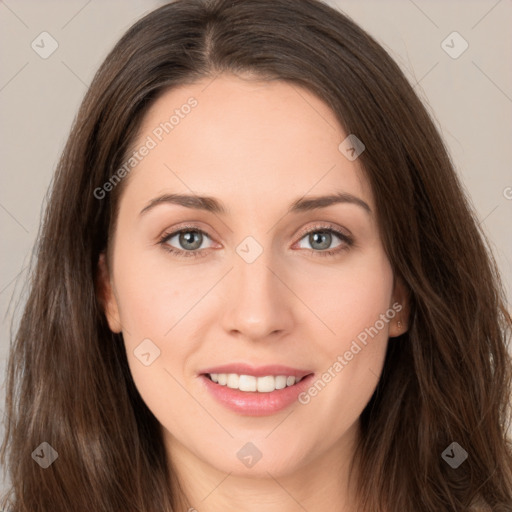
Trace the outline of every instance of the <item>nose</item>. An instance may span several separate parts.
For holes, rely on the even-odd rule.
[[[234,267],[226,283],[227,291],[227,296],[222,317],[223,328],[230,334],[254,341],[261,341],[278,335],[283,336],[287,333],[291,332],[294,321],[293,309],[294,299],[293,292],[287,287],[286,277],[282,271],[278,270],[265,250],[256,261],[249,263],[236,256]]]

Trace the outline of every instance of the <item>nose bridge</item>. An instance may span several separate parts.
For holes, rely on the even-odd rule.
[[[237,292],[245,297],[247,295],[262,298],[271,298],[276,292],[275,276],[270,270],[273,266],[272,261],[271,252],[268,248],[252,261],[245,260],[243,256],[236,259],[234,276],[237,281],[235,284]]]
[[[229,284],[228,297],[228,307],[224,317],[225,328],[231,331],[236,330],[248,337],[253,339],[265,337],[275,331],[283,331],[290,328],[291,316],[289,292],[277,276],[279,272],[274,269],[277,265],[270,248],[264,247],[251,237],[247,237],[236,249],[234,267]]]

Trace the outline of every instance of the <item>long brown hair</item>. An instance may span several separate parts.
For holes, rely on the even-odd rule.
[[[362,434],[356,455],[361,471],[357,484],[363,511],[465,511],[477,503],[497,512],[512,511],[512,448],[506,433],[510,423],[511,361],[507,348],[512,321],[504,306],[504,294],[495,262],[433,122],[398,66],[380,45],[346,16],[317,0],[178,0],[153,11],[130,28],[103,62],[84,99],[58,166],[36,246],[28,299],[11,348],[7,378],[6,432],[1,455],[13,485],[2,506],[16,512],[88,510],[93,512],[177,510],[173,474],[167,463],[159,424],[137,393],[128,367],[122,336],[110,331],[96,293],[95,282],[98,257],[108,247],[123,183],[100,200],[94,192],[115,174],[126,159],[142,119],[157,97],[170,88],[222,73],[248,74],[262,79],[278,79],[307,88],[329,104],[347,133],[354,133],[367,147],[359,158],[375,196],[382,240],[394,273],[407,285],[411,308],[408,332],[389,343],[383,373],[375,392],[360,418]],[[440,456],[454,441],[468,452],[468,459],[455,470]],[[45,470],[30,455],[45,441],[57,451],[58,459]]]

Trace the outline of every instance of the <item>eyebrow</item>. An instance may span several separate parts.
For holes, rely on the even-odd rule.
[[[229,213],[228,209],[218,200],[212,197],[182,194],[164,194],[151,200],[141,211],[139,216],[141,216],[157,206],[163,204],[176,204],[187,208],[207,211],[215,214],[226,215]],[[339,192],[329,195],[302,197],[291,203],[287,213],[299,213],[328,207],[335,204],[342,204],[344,203],[353,204],[360,207],[371,215],[372,211],[369,205],[361,199],[351,194],[343,192]]]

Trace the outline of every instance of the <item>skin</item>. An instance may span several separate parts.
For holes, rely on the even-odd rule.
[[[120,201],[119,215],[108,258],[100,256],[101,294],[111,330],[123,333],[131,374],[142,397],[162,426],[167,454],[185,492],[183,510],[193,507],[200,512],[226,511],[275,512],[355,510],[354,484],[348,485],[348,468],[359,433],[359,417],[378,384],[389,339],[405,332],[407,306],[403,286],[395,279],[380,239],[373,195],[357,159],[350,162],[337,148],[347,135],[328,106],[309,91],[281,81],[263,82],[231,75],[223,75],[165,92],[146,114],[134,147],[140,147],[155,128],[193,95],[199,104],[129,173]],[[250,417],[228,410],[207,393],[198,375],[201,369],[226,363],[281,364],[323,373],[348,350],[357,335],[375,323],[397,301],[404,307],[306,406],[298,403],[270,416]],[[230,213],[223,215],[162,203],[140,216],[141,210],[154,198],[165,193],[192,193],[222,200]],[[159,241],[162,234],[181,229],[186,222],[207,233],[197,244],[205,257],[180,257],[169,253]],[[301,196],[324,195],[337,191],[349,193],[368,203],[371,213],[354,203],[340,203],[318,210],[286,214],[289,205]],[[351,234],[355,244],[349,246],[334,234],[327,249],[345,246],[337,255],[321,257],[323,246],[302,233],[317,228],[318,223]],[[263,253],[250,265],[236,253],[236,247],[249,235],[261,245]],[[147,337],[160,349],[160,356],[149,366],[142,365],[133,350]],[[263,457],[250,469],[237,458],[237,453],[248,441],[257,446]],[[166,244],[186,251],[177,234]]]

